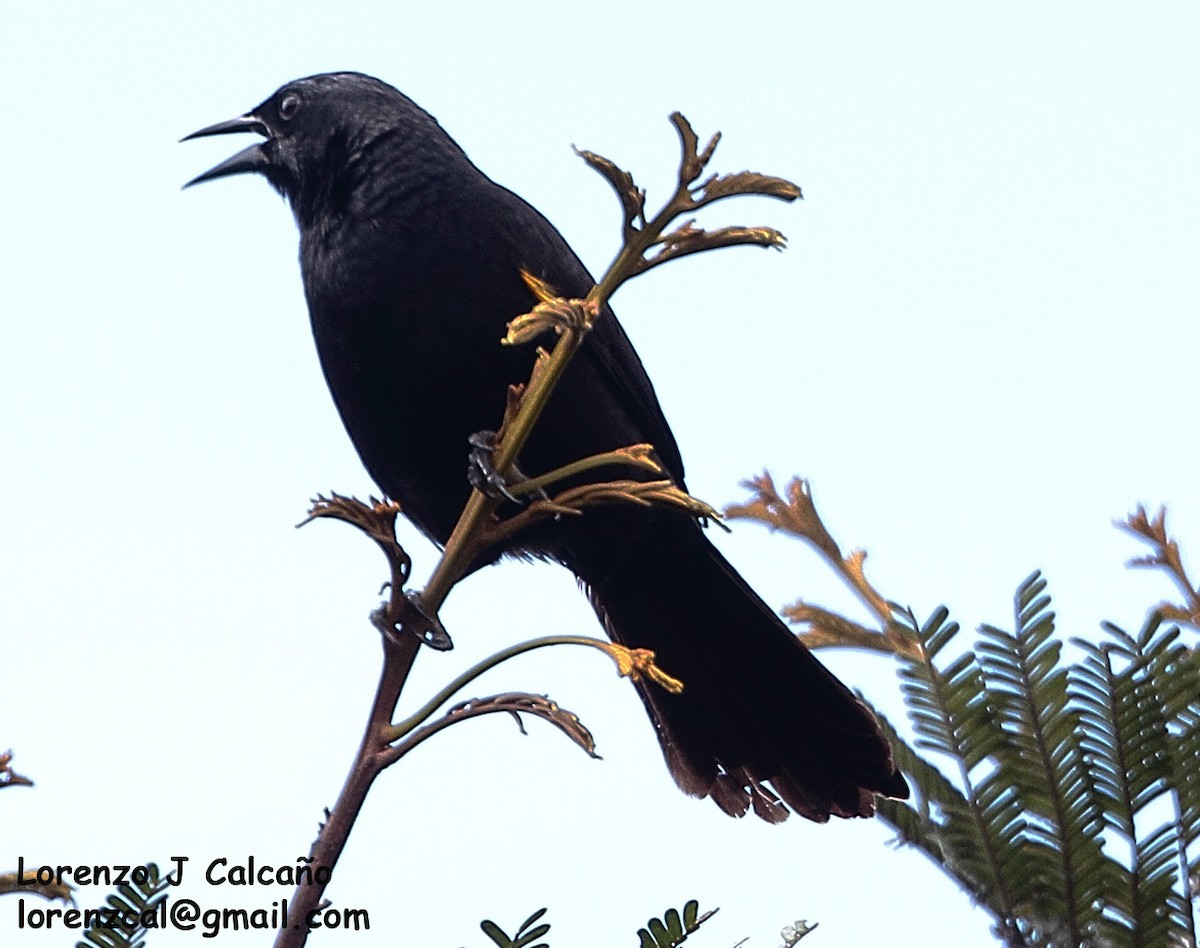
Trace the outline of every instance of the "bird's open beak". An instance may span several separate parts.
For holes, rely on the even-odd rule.
[[[187,188],[195,184],[228,176],[262,171],[269,163],[269,159],[264,150],[265,143],[257,143],[246,148],[205,172],[187,182],[183,187]],[[253,132],[270,138],[270,131],[264,122],[252,114],[248,114],[203,128],[186,136],[181,141],[210,136],[247,132]]]

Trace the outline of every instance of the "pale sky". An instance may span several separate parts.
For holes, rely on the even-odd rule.
[[[316,491],[373,492],[327,396],[307,328],[291,214],[263,181],[248,177],[181,192],[180,185],[246,143],[230,139],[176,144],[193,129],[245,112],[290,78],[343,68],[376,74],[426,106],[485,172],[540,207],[597,273],[617,250],[619,214],[608,186],[570,152],[575,143],[630,168],[655,202],[673,181],[677,146],[666,116],[681,109],[701,135],[724,132],[714,168],[779,173],[802,185],[804,202],[743,201],[715,209],[710,223],[772,224],[791,239],[783,255],[739,248],[657,269],[618,294],[613,305],[640,350],[683,451],[692,492],[718,506],[744,497],[737,482],[768,466],[778,479],[806,475],[829,527],[845,548],[865,547],[878,588],[924,617],[944,602],[963,626],[1011,624],[1011,591],[1035,567],[1047,574],[1064,635],[1096,637],[1101,619],[1136,629],[1149,605],[1175,593],[1161,578],[1122,566],[1142,550],[1110,525],[1137,503],[1166,504],[1190,562],[1200,563],[1194,412],[1200,234],[1200,11],[1193,4],[995,3],[681,5],[209,3],[199,8],[133,1],[116,7],[27,5],[9,10],[0,40],[0,123],[7,131],[0,178],[0,487],[8,502],[0,537],[0,744],[38,785],[0,795],[0,871],[26,863],[115,864],[189,856],[193,868],[220,858],[294,864],[339,791],[375,689],[379,646],[366,618],[386,569],[370,543],[339,524],[293,530]],[[723,911],[695,937],[697,946],[776,946],[780,927],[802,917],[821,922],[804,946],[991,944],[988,919],[917,853],[894,850],[883,824],[734,821],[675,790],[634,692],[599,654],[559,648],[513,661],[469,693],[545,692],[584,719],[605,759],[594,762],[536,720],[525,737],[499,715],[449,729],[378,780],[328,892],[336,905],[370,910],[371,934],[314,937],[310,944],[489,945],[477,923],[490,917],[509,930],[546,905],[553,947],[634,944],[637,926],[692,897]],[[442,612],[458,648],[420,657],[409,691],[416,703],[469,664],[513,641],[554,632],[595,634],[595,619],[565,570],[508,563],[463,583]],[[771,604],[803,598],[858,615],[853,599],[806,548],[747,524],[718,543]],[[903,716],[894,669],[881,657],[833,653],[823,659],[898,721]],[[177,893],[207,908],[266,907],[292,890],[210,887],[194,874]],[[0,898],[0,944],[74,945],[79,931],[17,932],[17,901]],[[402,536],[423,578],[435,551],[410,529]],[[198,932],[151,934],[151,948],[202,944]],[[270,934],[221,933],[223,945],[267,945]],[[108,891],[88,886],[76,898],[93,907]]]

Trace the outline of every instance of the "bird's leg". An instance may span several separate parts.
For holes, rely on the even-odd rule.
[[[528,502],[528,497],[523,498],[515,495],[510,488],[530,479],[514,464],[508,477],[503,476],[496,468],[493,460],[496,447],[496,432],[485,430],[469,435],[468,442],[471,448],[468,457],[468,479],[473,487],[494,500],[507,500],[522,506]],[[533,496],[542,498],[546,496],[544,491],[538,490]]]

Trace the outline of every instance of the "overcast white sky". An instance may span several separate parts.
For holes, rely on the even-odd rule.
[[[1200,550],[1194,403],[1200,237],[1200,12],[1194,4],[757,4],[211,3],[199,6],[14,5],[0,35],[0,437],[5,514],[0,539],[0,743],[38,784],[0,797],[0,870],[26,862],[112,864],[174,857],[293,863],[338,793],[374,691],[379,647],[366,620],[385,566],[367,541],[337,524],[292,530],[315,491],[372,492],[324,389],[308,333],[290,212],[260,179],[240,178],[181,193],[179,185],[244,144],[227,139],[177,145],[182,134],[247,110],[288,79],[331,69],[361,69],[395,84],[435,114],[484,171],[541,207],[596,272],[615,253],[619,219],[609,188],[570,152],[572,142],[620,161],[660,200],[676,166],[669,111],[684,110],[700,133],[725,132],[716,167],[781,173],[803,185],[805,202],[725,204],[712,221],[774,224],[791,238],[784,255],[740,248],[662,268],[619,293],[614,306],[640,350],[684,451],[692,491],[717,505],[741,498],[738,480],[762,469],[808,476],[829,526],[845,547],[865,546],[880,590],[925,615],[944,602],[963,625],[1009,623],[1011,590],[1034,567],[1046,571],[1065,634],[1094,636],[1102,618],[1135,628],[1167,584],[1121,565],[1139,549],[1109,525],[1140,501],[1168,504],[1186,552]],[[591,761],[537,721],[526,738],[499,716],[450,729],[378,781],[328,894],[340,905],[370,910],[372,934],[319,938],[311,944],[487,945],[477,921],[488,916],[508,929],[545,904],[554,947],[631,944],[638,925],[691,897],[723,909],[696,944],[771,946],[793,918],[821,921],[805,946],[989,944],[988,920],[917,854],[892,850],[883,825],[736,822],[674,790],[635,695],[599,655],[563,649],[526,657],[493,674],[472,693],[547,691],[593,729],[603,761]],[[410,689],[414,700],[502,644],[548,632],[593,632],[595,620],[563,570],[510,564],[470,579],[444,609],[457,650],[421,658]],[[743,524],[720,543],[770,603],[804,598],[853,611],[854,601],[803,547]],[[833,668],[899,719],[898,685],[884,658],[831,654]],[[206,907],[267,906],[291,891],[212,888],[193,876],[179,893]],[[17,901],[0,899],[0,943],[72,945],[79,933],[16,931]],[[411,531],[403,536],[422,577],[434,551]],[[200,944],[196,932],[151,936],[151,948]],[[266,945],[264,935],[226,934],[223,944]],[[90,907],[107,893],[88,887],[78,901]]]

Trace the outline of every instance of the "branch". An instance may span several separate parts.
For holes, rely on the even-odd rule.
[[[560,707],[546,695],[512,692],[481,699],[469,699],[450,708],[442,718],[414,730],[407,738],[396,745],[383,757],[383,766],[390,766],[434,734],[464,720],[490,713],[506,712],[512,715],[522,734],[526,733],[519,714],[529,714],[547,721],[556,727],[595,760],[601,758],[595,751],[595,741],[589,730],[583,725],[577,715]]]
[[[1166,527],[1166,507],[1160,507],[1158,512],[1152,519],[1148,514],[1144,505],[1139,504],[1136,510],[1122,521],[1114,521],[1115,525],[1150,545],[1153,550],[1151,554],[1129,560],[1127,565],[1131,567],[1159,569],[1167,573],[1185,595],[1184,605],[1179,606],[1164,602],[1157,609],[1169,621],[1182,622],[1200,629],[1200,592],[1185,572],[1178,543],[1169,536]]]
[[[36,872],[27,871],[20,879],[16,872],[0,873],[0,895],[14,894],[35,895],[49,901],[61,901],[65,904],[74,905],[73,887],[66,883],[42,883],[37,881]]]
[[[592,754],[591,738],[575,716],[538,696],[511,694],[457,704],[440,721],[421,726],[424,717],[393,726],[390,720],[421,643],[447,649],[451,645],[436,616],[450,589],[471,569],[483,549],[539,517],[577,513],[599,503],[670,503],[705,519],[719,514],[666,480],[644,482],[629,480],[569,488],[550,501],[538,501],[499,526],[493,525],[500,502],[474,489],[424,590],[417,596],[403,592],[411,571],[411,561],[394,536],[396,504],[372,500],[369,505],[344,496],[318,497],[305,522],[320,518],[340,519],[368,533],[390,562],[389,596],[371,618],[382,633],[383,668],[362,742],[338,800],[309,851],[314,864],[334,868],[375,776],[436,731],[466,718],[497,711],[534,714],[551,721]],[[588,151],[579,154],[618,191],[624,223],[624,245],[603,276],[584,299],[564,299],[531,274],[522,274],[536,301],[532,310],[511,320],[505,343],[527,343],[552,332],[558,337],[550,353],[538,347],[528,383],[510,388],[493,456],[496,473],[507,478],[559,380],[615,291],[629,279],[672,257],[739,243],[782,246],[783,236],[768,228],[724,228],[709,234],[687,223],[670,234],[666,230],[677,218],[704,205],[739,194],[760,194],[790,201],[801,196],[799,188],[781,179],[745,172],[696,183],[712,155],[720,136],[714,136],[701,152],[687,119],[676,113],[670,117],[682,141],[679,180],[674,194],[652,220],[645,219],[644,196],[627,172]],[[320,906],[324,884],[299,886],[291,902],[287,924],[276,939],[276,948],[295,948],[306,943],[306,915]],[[627,464],[659,472],[647,446],[633,446],[619,459],[603,456],[589,457],[535,479],[523,489],[532,491],[610,462]],[[626,675],[648,677],[666,688],[683,686],[655,667],[652,654],[594,642],[609,653]]]
[[[508,519],[487,527],[484,535],[487,546],[501,543],[526,529],[538,521],[562,515],[577,516],[589,507],[621,503],[643,506],[661,505],[679,508],[703,522],[711,520],[720,524],[721,513],[706,503],[693,497],[669,480],[647,481],[622,480],[609,482],[587,484],[565,490],[551,498],[536,500]]]
[[[595,648],[607,654],[617,665],[618,674],[636,681],[645,676],[672,693],[680,693],[684,686],[655,665],[655,652],[648,650],[634,649],[594,637],[570,635],[555,635],[542,637],[510,646],[481,661],[465,671],[444,687],[411,716],[403,721],[384,730],[383,739],[390,743],[404,738],[426,721],[444,704],[463,688],[499,665],[519,655],[549,646],[564,645],[577,645]]]
[[[763,195],[790,201],[802,196],[799,187],[784,179],[748,172],[712,177],[697,186],[720,138],[716,134],[701,151],[692,127],[679,112],[670,116],[681,141],[681,159],[675,192],[651,221],[645,218],[645,193],[636,187],[630,174],[595,153],[577,150],[578,154],[610,183],[622,204],[624,244],[598,283],[581,301],[559,298],[551,287],[530,274],[522,274],[538,302],[532,311],[511,321],[506,343],[530,341],[552,328],[558,338],[549,356],[539,352],[532,378],[520,393],[519,407],[507,413],[494,454],[495,469],[502,476],[509,474],[564,371],[617,289],[627,281],[668,258],[740,243],[782,246],[783,236],[768,228],[725,228],[710,234],[693,227],[690,221],[671,234],[666,231],[676,219],[712,202],[739,195]],[[483,528],[494,516],[500,502],[474,490],[423,593],[422,600],[427,612],[436,614],[453,584],[466,573],[490,537]],[[661,249],[649,260],[646,253],[658,245]]]
[[[509,487],[509,492],[517,497],[535,493],[544,493],[545,489],[562,481],[605,466],[622,465],[638,468],[660,475],[666,472],[654,455],[653,445],[642,443],[623,448],[594,455],[560,467],[548,473],[527,479]]]
[[[821,607],[798,602],[784,609],[782,614],[792,622],[808,626],[799,636],[812,648],[832,646],[863,648],[916,659],[920,656],[919,643],[893,617],[896,607],[867,580],[864,568],[867,552],[858,549],[845,556],[817,513],[808,482],[796,477],[788,483],[786,500],[779,494],[768,471],[761,475],[744,481],[742,485],[755,493],[748,503],[727,505],[724,512],[728,519],[749,519],[763,524],[772,530],[781,530],[807,542],[824,558],[881,624],[879,630],[872,630]]]
[[[33,781],[11,770],[12,750],[0,753],[0,788],[12,786],[33,786]]]
[[[919,649],[909,636],[903,634],[894,622],[889,622],[882,630],[870,629],[843,616],[819,606],[799,601],[783,607],[780,614],[791,623],[805,627],[796,635],[811,649],[830,647],[847,647],[879,652],[890,655],[902,655],[912,658],[918,657]]]

